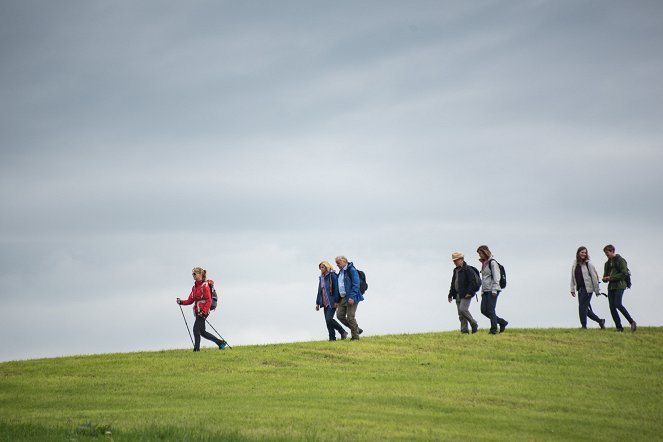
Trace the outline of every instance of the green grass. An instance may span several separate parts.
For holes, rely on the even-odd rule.
[[[196,354],[185,350],[87,356],[0,363],[0,440],[112,440],[116,441],[197,440],[475,440],[663,440],[663,328],[641,328],[635,333],[617,333],[608,330],[510,329],[502,335],[445,333],[367,337],[358,342],[339,341],[239,347],[222,351],[208,349]]]

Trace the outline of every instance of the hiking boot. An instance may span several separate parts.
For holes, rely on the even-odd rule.
[[[358,327],[357,332],[360,336],[363,332],[363,329],[359,328]]]
[[[358,337],[360,336],[354,336],[350,339],[353,341],[361,339]]]
[[[616,328],[616,332],[623,332],[624,330],[624,329],[620,327],[621,328]]]
[[[497,333],[497,331],[495,330],[491,330],[490,329],[489,334],[494,335],[498,334]]]
[[[476,325],[472,325],[471,330],[471,332],[472,334],[477,333],[478,329],[478,324],[474,324]]]
[[[637,330],[637,325],[635,321],[633,321],[630,326],[633,333],[634,332]]]
[[[504,321],[504,323],[500,324],[499,329],[499,331],[500,333],[504,332],[506,327],[507,327],[508,323],[508,321]]]
[[[219,350],[224,350],[227,344],[225,341],[222,341],[219,345]]]
[[[341,340],[343,340],[347,339],[348,335],[348,333],[346,332],[344,333],[342,333],[341,336]]]
[[[601,329],[605,329],[605,319],[600,319],[599,321],[599,325]]]
[[[467,330],[463,330],[465,331],[461,331],[461,334],[469,334],[469,331]]]
[[[588,326],[585,325],[581,326],[581,329],[587,329],[587,327]]]

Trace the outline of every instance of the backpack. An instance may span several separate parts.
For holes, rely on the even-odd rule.
[[[498,262],[494,259],[491,259],[491,261],[495,261],[497,264],[499,268],[500,272],[500,276],[499,285],[501,289],[503,289],[507,286],[506,274],[504,266]]]
[[[210,312],[216,309],[218,302],[218,296],[216,291],[214,287],[214,282],[212,281],[208,281],[207,284],[210,290],[212,301],[211,307],[210,308]]]
[[[469,289],[471,292],[475,293],[481,288],[482,284],[481,276],[480,273],[478,269],[470,265],[468,265],[471,275]]]
[[[366,277],[364,272],[360,270],[357,269],[358,274],[360,279],[359,290],[362,295],[365,293],[368,288],[368,285],[366,281]]]

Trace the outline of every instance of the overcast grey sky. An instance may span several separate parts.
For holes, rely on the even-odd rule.
[[[221,290],[221,305],[209,319],[233,345],[327,339],[322,314],[314,311],[318,263],[343,253],[366,272],[370,288],[356,315],[367,335],[457,330],[456,307],[446,302],[452,268],[449,254],[459,249],[476,266],[476,246],[487,243],[507,269],[510,284],[498,302],[498,312],[514,327],[578,327],[577,302],[568,295],[571,265],[577,246],[586,245],[597,268],[603,266],[602,246],[612,242],[629,263],[635,284],[623,301],[640,325],[661,325],[657,256],[662,247],[663,123],[663,4],[659,1],[247,1],[137,1],[0,1],[0,337],[0,360],[91,353],[183,348],[191,345],[175,298],[189,295],[192,266],[205,266]],[[594,310],[612,326],[606,298],[593,300]],[[474,302],[470,309],[485,332],[488,323]]]

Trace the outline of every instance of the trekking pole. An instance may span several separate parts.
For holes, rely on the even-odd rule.
[[[190,337],[191,343],[192,341],[192,345],[195,349],[195,347],[192,336],[190,330],[188,326],[188,323],[182,309],[181,304],[179,306],[183,317],[185,322],[186,327]]]
[[[207,323],[217,334],[221,339],[221,340],[225,342],[227,347],[231,349],[233,348],[227,343],[227,342],[213,326],[207,319],[206,317],[205,319]]]

